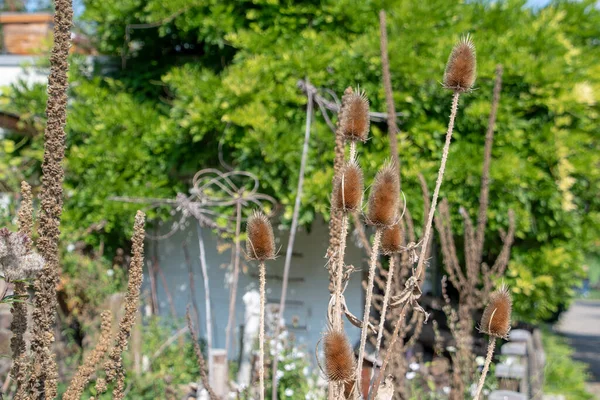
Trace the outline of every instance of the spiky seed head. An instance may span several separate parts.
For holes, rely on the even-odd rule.
[[[247,257],[251,260],[257,260],[262,261],[275,258],[275,246],[273,230],[270,221],[264,213],[260,211],[254,211],[247,223],[247,241],[246,245]]]
[[[353,141],[360,141],[364,142],[367,140],[370,126],[369,111],[369,102],[364,92],[365,91],[357,91],[350,95],[349,96],[347,102],[342,114],[341,125],[343,135],[346,140]]]
[[[327,377],[330,382],[344,382],[352,380],[354,376],[355,364],[355,358],[349,342],[346,336],[343,332],[335,331],[328,331],[323,338],[323,344],[325,363],[325,370]]]
[[[351,212],[361,210],[364,186],[362,170],[356,161],[353,160],[346,163],[341,170],[340,176],[336,178],[334,185],[333,196],[333,204],[335,208],[344,212]]]
[[[385,255],[389,255],[400,252],[402,249],[402,240],[403,240],[401,232],[400,224],[397,223],[385,229],[384,229],[382,233],[381,244],[381,252]]]
[[[368,202],[368,211],[367,222],[372,225],[389,227],[397,222],[397,218],[399,205],[399,197],[400,189],[398,172],[394,163],[390,162],[386,162],[382,168],[378,172],[373,182]]]
[[[499,338],[507,338],[510,330],[511,323],[512,301],[509,289],[504,283],[497,291],[493,292],[490,296],[489,302],[485,309],[481,320],[480,327],[480,332]]]
[[[467,35],[460,40],[454,47],[449,57],[444,75],[443,84],[445,88],[458,92],[465,92],[471,90],[474,84],[476,76],[476,54],[475,47],[471,38]]]

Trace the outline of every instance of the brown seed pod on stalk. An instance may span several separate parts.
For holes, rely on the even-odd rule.
[[[246,250],[248,259],[262,261],[275,258],[275,246],[273,230],[270,222],[264,213],[260,211],[255,211],[249,219],[247,225],[247,237]]]
[[[457,43],[453,49],[449,57],[444,75],[443,84],[445,88],[458,92],[465,92],[471,90],[475,81],[476,75],[476,56],[475,47],[470,37],[466,36]]]
[[[400,190],[398,173],[395,164],[391,162],[387,162],[378,172],[374,180],[371,190],[368,202],[368,209],[367,222],[372,225],[389,227],[397,222],[398,215],[399,197]]]
[[[399,222],[390,227],[383,230],[382,234],[381,245],[381,253],[385,255],[389,255],[400,252],[402,249],[402,236]]]
[[[325,363],[325,371],[327,378],[331,382],[346,382],[352,380],[354,376],[355,364],[355,357],[351,346],[346,336],[343,332],[335,331],[328,331],[323,338],[323,342]]]
[[[361,168],[355,160],[351,160],[344,165],[339,177],[335,181],[333,193],[333,205],[338,209],[347,212],[359,211],[362,205],[363,191],[364,190],[363,175]]]
[[[342,132],[345,139],[351,141],[360,141],[364,142],[367,140],[370,126],[369,111],[369,102],[364,92],[357,91],[348,98],[341,122]]]
[[[511,327],[511,321],[512,301],[508,287],[506,285],[502,285],[500,289],[492,293],[490,296],[489,302],[484,311],[480,325],[480,331],[491,336],[499,338],[507,338]]]

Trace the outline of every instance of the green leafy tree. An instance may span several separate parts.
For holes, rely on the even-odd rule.
[[[392,74],[396,107],[401,112],[399,142],[404,188],[413,217],[422,219],[422,202],[417,176],[422,172],[432,182],[439,160],[450,98],[439,84],[448,52],[459,37],[470,32],[477,46],[479,75],[474,93],[461,100],[462,117],[458,121],[442,194],[456,210],[461,206],[476,215],[484,137],[490,105],[495,64],[503,63],[505,70],[492,162],[488,238],[498,238],[497,231],[507,226],[507,209],[514,209],[518,226],[508,280],[513,288],[517,313],[526,320],[546,319],[568,302],[577,283],[584,254],[598,244],[600,220],[599,206],[598,97],[600,90],[600,13],[591,1],[557,1],[537,11],[527,7],[524,0],[488,1],[389,1],[317,0],[298,2],[279,0],[216,1],[184,0],[129,0],[114,2],[86,0],[81,22],[92,32],[100,53],[114,56],[114,63],[93,68],[81,61],[73,69],[68,137],[65,230],[70,239],[81,237],[91,223],[107,220],[106,228],[87,239],[92,245],[104,241],[110,250],[120,245],[129,229],[121,221],[133,211],[130,205],[109,200],[115,196],[165,197],[185,188],[194,170],[218,165],[217,148],[221,141],[225,161],[259,175],[263,190],[277,198],[285,206],[284,221],[290,220],[298,171],[306,98],[296,87],[297,80],[307,77],[314,85],[341,93],[349,84],[365,88],[374,110],[385,110],[381,73],[377,11],[387,9]],[[333,135],[318,113],[311,145],[300,222],[306,224],[328,213],[333,153]],[[39,170],[40,139],[9,135],[3,147],[0,176],[7,187],[16,188],[17,174],[35,178]],[[6,95],[1,107],[24,114],[31,123],[43,123],[43,89],[16,87]],[[385,124],[375,124],[360,160],[369,180],[389,153]],[[485,258],[493,261],[502,243],[487,241]]]

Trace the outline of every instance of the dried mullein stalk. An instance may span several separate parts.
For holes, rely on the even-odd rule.
[[[370,224],[383,227],[389,227],[396,223],[398,218],[399,201],[400,201],[399,195],[400,189],[397,168],[393,163],[388,162],[379,170],[374,180],[370,193],[368,204],[367,222]]]
[[[346,336],[343,332],[335,331],[328,331],[323,338],[323,346],[325,370],[327,378],[330,382],[351,382],[355,376],[355,360],[352,348]]]
[[[186,316],[188,327],[193,343],[193,345],[197,360],[201,378],[203,386],[207,391],[209,395],[210,400],[217,400],[218,396],[214,392],[209,382],[206,370],[206,365],[203,354],[198,341],[198,337],[193,325],[190,313],[190,306],[188,305],[187,309]]]
[[[63,396],[63,400],[79,400],[82,394],[99,364],[106,354],[110,346],[112,319],[112,315],[110,311],[104,311],[101,315],[101,333],[97,345],[91,352],[83,364],[78,368],[76,373],[72,379],[71,383],[67,390]]]
[[[134,231],[132,239],[132,257],[129,270],[129,276],[127,292],[125,299],[125,311],[120,321],[115,343],[108,355],[104,368],[106,375],[106,383],[115,382],[113,393],[113,399],[120,400],[124,398],[124,383],[125,373],[123,367],[123,363],[122,354],[128,343],[131,331],[135,322],[138,306],[143,275],[142,271],[144,256],[143,254],[145,233],[144,229],[145,219],[145,213],[138,211],[135,218]]]
[[[63,190],[64,170],[62,164],[65,152],[65,127],[67,116],[68,61],[73,13],[71,0],[55,0],[53,43],[50,59],[50,73],[48,79],[48,95],[46,111],[47,119],[44,141],[44,155],[42,167],[41,211],[40,216],[37,247],[46,264],[34,285],[35,292],[33,318],[33,333],[31,347],[34,358],[32,363],[33,369],[29,379],[27,392],[31,395],[42,396],[47,399],[54,399],[57,395],[57,386],[58,372],[54,353],[51,348],[54,338],[57,299],[56,292],[60,271],[59,254],[60,222],[63,204]]]
[[[476,56],[475,47],[470,37],[466,36],[457,43],[453,49],[449,57],[444,75],[443,83],[445,88],[458,92],[463,92],[471,90],[474,84],[476,76]]]
[[[357,91],[348,98],[341,123],[342,133],[346,140],[354,142],[359,141],[364,142],[367,140],[370,126],[369,111],[369,102],[364,92]]]
[[[260,315],[259,328],[259,383],[260,399],[263,400],[265,391],[264,380],[264,353],[265,331],[265,301],[266,273],[265,260],[275,258],[275,246],[273,230],[269,220],[261,211],[255,211],[249,219],[247,225],[247,253],[249,259],[260,261],[259,268]]]
[[[501,338],[507,339],[510,329],[511,323],[512,301],[508,287],[503,284],[497,291],[491,294],[489,302],[485,309],[481,320],[480,331],[490,336],[488,345],[487,354],[481,376],[478,383],[474,400],[479,400],[487,374],[493,357],[496,339]]]
[[[345,164],[338,179],[337,178],[334,184],[333,197],[333,204],[338,210],[342,210],[345,213],[347,213],[361,210],[364,187],[362,171],[356,160],[351,160]]]
[[[23,396],[22,390],[26,379],[26,343],[24,337],[27,327],[27,304],[23,301],[14,301],[11,307],[11,311],[13,318],[11,324],[11,331],[13,334],[11,341],[12,358],[13,362],[10,373],[16,387],[15,394],[17,400]],[[33,200],[31,190],[31,186],[25,182],[21,182],[21,203],[18,214],[19,235],[20,234],[31,239],[33,228]],[[14,282],[14,295],[19,300],[23,300],[28,297],[27,286],[26,282],[20,281]],[[26,252],[31,252],[31,241],[27,241]]]
[[[382,254],[387,255],[392,255],[401,251],[403,242],[402,231],[399,223],[397,223],[392,226],[383,230],[382,234],[381,245],[381,250]]]

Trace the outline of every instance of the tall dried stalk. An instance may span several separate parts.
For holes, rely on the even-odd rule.
[[[114,344],[108,354],[108,358],[105,363],[104,368],[106,376],[106,380],[100,388],[106,390],[106,383],[115,383],[112,395],[114,400],[120,400],[124,398],[124,386],[125,372],[123,366],[122,354],[127,346],[131,331],[137,315],[140,292],[143,277],[144,243],[145,233],[144,229],[145,221],[145,213],[138,211],[135,218],[134,229],[134,233],[132,239],[132,257],[129,269],[129,276],[127,292],[125,299],[125,311],[119,323],[119,329],[115,338]]]
[[[203,386],[207,391],[209,395],[210,400],[218,400],[218,397],[215,393],[210,385],[206,369],[206,364],[200,346],[198,342],[198,336],[194,328],[194,325],[191,318],[189,305],[188,305],[186,314],[186,318],[188,326],[189,331],[192,339],[194,349],[197,359],[201,378]]]
[[[21,280],[14,283],[14,294],[19,300],[12,303],[11,312],[13,317],[10,328],[13,335],[11,339],[11,346],[13,363],[11,368],[10,375],[15,382],[16,386],[16,393],[15,398],[18,399],[23,396],[22,389],[26,379],[26,343],[24,337],[27,327],[27,305],[25,301],[28,297],[27,284]],[[19,233],[30,239],[32,238],[33,224],[33,200],[30,185],[23,181],[21,184],[21,203],[18,215],[18,223]],[[26,243],[27,251],[31,251],[31,241]]]
[[[91,377],[106,354],[109,349],[111,336],[112,315],[110,311],[104,311],[101,315],[101,333],[95,348],[90,353],[83,364],[78,368],[76,373],[72,379],[71,383],[63,396],[63,400],[79,400],[91,378]]]
[[[62,163],[65,151],[65,133],[68,79],[67,72],[69,67],[68,60],[73,13],[71,0],[55,0],[54,31],[54,39],[50,59],[51,70],[48,80],[48,97],[46,110],[47,120],[45,131],[44,159],[42,167],[41,216],[40,214],[38,249],[45,261],[43,270],[34,284],[35,292],[33,318],[34,322],[31,348],[34,355],[33,370],[28,384],[30,391],[37,393],[37,397],[52,399],[57,396],[57,382],[58,374],[55,356],[51,349],[54,338],[54,328],[56,320],[56,287],[58,283],[60,269],[58,248],[60,232],[59,228],[63,204],[63,191],[62,186],[64,175]]]

